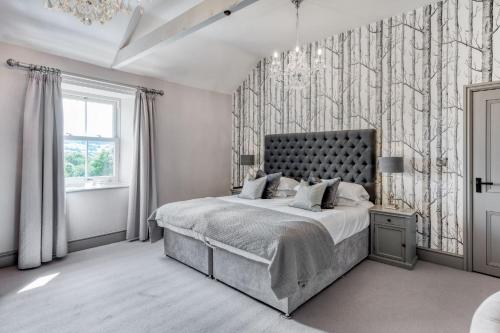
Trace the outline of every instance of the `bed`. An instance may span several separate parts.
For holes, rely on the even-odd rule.
[[[369,217],[368,210],[372,204],[367,202],[356,207],[339,206],[332,210],[324,210],[320,212],[311,212],[287,206],[291,198],[247,200],[232,196],[217,198],[229,204],[240,204],[311,218],[323,225],[334,241],[331,267],[323,270],[291,294],[278,298],[271,286],[269,269],[270,262],[261,257],[206,237],[198,233],[171,225],[162,225],[160,236],[157,230],[151,230],[152,240],[163,236],[165,254],[199,271],[279,310],[288,316],[301,305],[339,278],[368,256],[369,242]],[[366,188],[373,202],[375,190],[375,130],[350,130],[310,133],[269,135],[265,137],[264,172],[269,173],[282,172],[283,176],[300,180],[311,173],[325,180],[340,176],[345,181],[359,184]]]

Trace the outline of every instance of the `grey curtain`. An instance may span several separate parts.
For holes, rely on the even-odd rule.
[[[129,193],[129,199],[127,225],[127,239],[132,240],[136,239],[143,240],[148,240],[148,233],[147,220],[149,216],[157,207],[157,189],[156,178],[155,127],[156,95],[139,90],[136,95],[134,117],[134,151],[133,155]]]
[[[20,211],[18,258],[18,268],[23,269],[39,267],[42,263],[51,261],[55,257],[64,257],[67,253],[67,240],[65,214],[65,199],[63,161],[63,113],[61,87],[61,76],[57,73],[44,73],[37,71],[30,71],[28,75],[28,82],[25,100],[23,127],[21,198]]]

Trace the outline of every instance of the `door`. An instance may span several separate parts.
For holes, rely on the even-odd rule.
[[[474,92],[472,96],[472,128],[472,192],[472,246],[473,270],[500,277],[500,88]]]
[[[375,223],[374,228],[374,234],[375,238],[374,243],[375,247],[374,252],[375,255],[399,261],[405,261],[405,229],[388,225],[380,224]]]

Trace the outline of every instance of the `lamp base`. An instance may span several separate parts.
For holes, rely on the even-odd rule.
[[[387,204],[383,205],[384,209],[394,210],[398,210],[399,208],[400,207],[396,204]]]
[[[400,209],[399,208],[398,204],[396,203],[395,196],[393,192],[390,192],[388,196],[388,203],[387,203],[384,205],[383,206],[385,209],[396,210]]]

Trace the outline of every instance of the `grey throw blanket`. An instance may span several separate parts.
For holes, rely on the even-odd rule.
[[[268,269],[271,280],[271,288],[279,300],[292,295],[301,287],[305,286],[309,280],[322,271],[331,267],[332,263],[334,243],[329,233],[321,223],[313,219],[263,208],[242,204],[229,202],[214,198],[203,198],[167,204],[157,209],[150,218],[152,241],[156,233],[155,228],[169,225],[184,229],[191,230],[202,235],[206,239],[212,239],[222,243],[253,254],[270,261]]]

